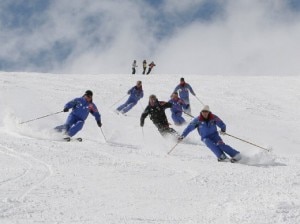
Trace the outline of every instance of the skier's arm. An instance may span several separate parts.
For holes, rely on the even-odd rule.
[[[216,117],[214,118],[216,122],[216,125],[220,128],[222,132],[226,132],[226,125],[225,124],[218,116],[214,115]]]
[[[177,85],[174,90],[173,92],[177,92],[179,90],[180,86],[181,85]]]
[[[198,127],[200,121],[199,121],[198,117],[197,117],[193,119],[187,127],[186,127],[181,135],[184,139],[191,131],[192,131],[197,127]]]
[[[133,86],[132,88],[127,91],[127,94],[131,94],[134,88]]]
[[[192,87],[188,84],[187,83],[187,87],[190,91],[192,95],[196,96],[196,95],[193,90]]]
[[[140,126],[143,127],[144,125],[144,121],[147,116],[148,116],[149,112],[149,106],[147,106],[141,116],[140,121]]]
[[[181,104],[184,109],[188,109],[190,105],[185,103],[182,99],[179,100],[180,106]]]
[[[172,108],[173,104],[169,102],[160,101],[159,103],[164,109],[168,108]]]
[[[74,108],[79,102],[80,104],[79,99],[80,98],[76,98],[70,101],[66,104],[65,103],[64,109],[69,109]]]
[[[176,113],[176,109],[174,104],[173,103],[172,99],[171,99],[167,102],[172,104],[172,107],[170,109],[172,113]]]
[[[93,103],[89,105],[89,109],[91,114],[95,117],[96,122],[98,123],[100,122],[101,124],[101,115],[98,110],[95,104],[93,104]]]

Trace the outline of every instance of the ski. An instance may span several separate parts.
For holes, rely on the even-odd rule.
[[[230,161],[232,163],[236,163],[240,161],[233,158],[231,158]]]
[[[114,110],[114,111],[117,115],[124,116],[128,116],[126,114],[121,112],[122,111]]]
[[[81,142],[84,140],[80,137],[76,138],[66,137],[62,139],[65,140],[63,141],[69,142],[74,140],[80,142]]]
[[[227,158],[225,159],[217,162],[223,163],[222,162],[238,163],[240,161],[233,158]]]

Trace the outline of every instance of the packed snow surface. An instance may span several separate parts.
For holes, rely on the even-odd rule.
[[[201,102],[209,105],[212,111],[227,124],[227,133],[270,150],[270,152],[229,136],[221,136],[225,142],[241,152],[243,157],[240,163],[218,162],[213,154],[200,140],[197,131],[193,132],[168,155],[168,151],[177,143],[173,140],[162,138],[148,117],[144,127],[140,128],[140,116],[147,103],[149,94],[155,94],[159,100],[168,101],[181,76],[166,74],[135,75],[119,74],[88,75],[84,74],[70,75],[60,74],[12,73],[1,73],[0,74],[0,219],[0,224],[29,223],[57,224],[68,223],[93,224],[97,223],[110,224],[190,224],[194,223],[213,224],[296,224],[300,223],[300,88],[300,77],[242,76],[217,76],[181,75],[193,88],[198,98],[190,95],[192,115],[196,117],[203,106]],[[98,107],[102,117],[102,130],[98,127],[93,116],[89,116],[82,131],[76,135],[83,138],[83,142],[72,141],[68,142],[61,141],[61,136],[53,131],[54,127],[64,123],[68,113],[62,113],[46,116],[61,111],[66,103],[72,99],[83,95],[88,88],[94,92],[94,102]],[[138,80],[142,80],[145,97],[125,116],[116,114],[114,109],[127,99],[127,92]],[[178,127],[172,123],[169,108],[166,112],[172,127],[181,133],[186,125]],[[42,117],[47,116],[27,123],[19,123]],[[185,116],[186,121],[190,121],[191,117]]]

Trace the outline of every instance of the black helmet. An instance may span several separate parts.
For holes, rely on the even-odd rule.
[[[90,97],[94,96],[93,95],[93,92],[91,90],[87,90],[84,95]]]

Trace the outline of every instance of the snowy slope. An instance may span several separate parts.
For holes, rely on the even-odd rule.
[[[0,73],[0,136],[0,223],[82,223],[86,224],[103,223],[159,223],[180,224],[184,223],[229,224],[277,223],[294,224],[300,223],[300,123],[298,117],[300,113],[300,77],[214,76],[184,75],[186,81],[192,85],[199,99],[209,105],[214,113],[221,117],[227,125],[228,133],[264,147],[273,148],[271,153],[227,136],[223,137],[224,141],[243,153],[243,159],[240,164],[218,163],[213,155],[201,142],[195,131],[168,156],[167,152],[175,145],[172,141],[161,137],[147,117],[143,130],[139,125],[139,118],[150,94],[156,94],[159,100],[167,100],[181,77],[174,75],[152,75],[148,76],[123,74],[89,75],[40,74],[28,73]],[[20,125],[20,122],[61,111],[66,102],[83,94],[86,89],[94,90],[94,101],[102,114],[103,132],[109,143],[106,143],[104,137],[92,116],[88,117],[84,129],[77,135],[84,138],[84,142],[61,142],[57,134],[51,130],[55,126],[64,123],[67,113],[62,113]],[[126,116],[117,115],[112,111],[120,104],[113,105],[124,97],[128,89],[134,85],[137,80],[142,80],[145,96]],[[192,115],[197,116],[202,106],[195,97],[191,97]],[[185,127],[173,127],[180,132]]]

